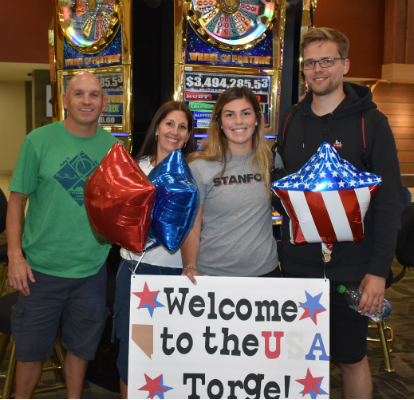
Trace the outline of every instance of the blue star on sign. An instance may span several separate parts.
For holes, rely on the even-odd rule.
[[[321,305],[319,301],[323,293],[321,293],[313,297],[309,293],[305,291],[306,296],[307,300],[305,303],[300,303],[300,307],[304,309],[305,311],[301,318],[299,319],[303,319],[308,317],[312,319],[312,320],[316,325],[316,318],[317,314],[322,313],[320,312],[326,311],[326,308]]]
[[[159,381],[159,386],[166,392],[173,389],[172,387],[169,387],[163,384],[163,377],[162,375],[160,382]],[[155,392],[155,395],[159,397],[160,399],[164,399],[164,392]],[[149,399],[149,396],[148,397]]]

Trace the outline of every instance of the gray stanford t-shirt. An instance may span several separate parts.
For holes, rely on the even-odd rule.
[[[276,243],[272,231],[271,211],[265,185],[260,174],[253,172],[251,166],[251,159],[254,152],[242,156],[228,155],[228,161],[224,175],[220,178],[222,167],[221,161],[208,161],[197,159],[189,164],[199,189],[200,195],[200,204],[204,205],[200,249],[196,268],[202,273],[223,276],[258,276],[263,275],[275,269],[278,264]]]

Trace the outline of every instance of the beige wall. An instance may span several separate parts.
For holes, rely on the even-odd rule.
[[[9,195],[7,188],[13,171],[15,166],[21,145],[26,135],[25,91],[25,82],[16,82],[0,81],[0,187],[8,199]]]

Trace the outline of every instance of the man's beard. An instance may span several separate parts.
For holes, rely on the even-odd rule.
[[[335,83],[331,79],[328,85],[325,89],[318,89],[313,86],[315,86],[312,81],[308,82],[308,86],[310,90],[313,93],[318,96],[324,96],[329,94],[333,92],[339,87],[342,85],[342,82]]]

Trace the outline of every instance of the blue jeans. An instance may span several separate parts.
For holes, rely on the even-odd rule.
[[[122,380],[128,386],[128,361],[129,339],[130,302],[131,269],[135,268],[137,262],[122,259],[119,266],[116,282],[116,293],[114,306],[113,327],[113,333],[120,341],[120,349],[117,361],[117,367]],[[144,263],[140,263],[135,273],[149,275],[181,275],[183,268],[178,268],[162,267]]]

